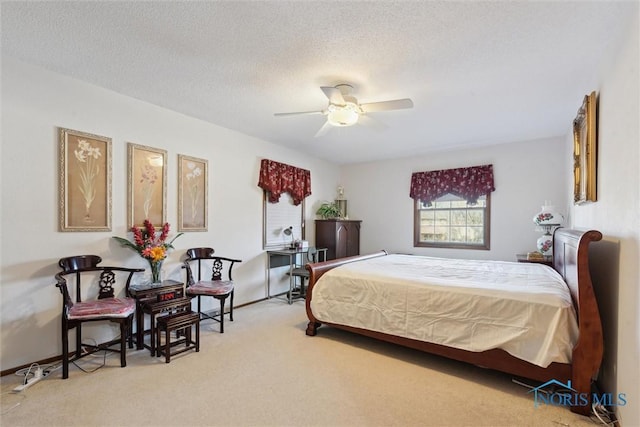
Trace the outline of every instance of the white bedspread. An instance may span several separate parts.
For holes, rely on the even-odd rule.
[[[570,293],[561,276],[551,268],[540,264],[492,261],[463,260],[404,255],[388,255],[337,267],[324,274],[313,289],[311,305],[314,316],[320,321],[351,326],[477,352],[497,348],[504,350],[516,357],[542,367],[554,362],[568,363],[571,359],[571,353],[578,336],[578,327]]]

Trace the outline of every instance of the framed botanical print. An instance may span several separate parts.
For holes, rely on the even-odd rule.
[[[573,123],[574,149],[574,203],[577,205],[589,202],[597,202],[596,185],[597,147],[597,103],[596,92],[590,94],[585,96],[582,104]]]
[[[208,225],[208,160],[178,154],[178,231],[207,231]]]
[[[127,207],[128,215],[127,224],[128,228],[135,226],[142,226],[146,218],[155,226],[162,226],[166,221],[166,186],[167,164],[167,154],[166,150],[159,149],[136,144],[128,143],[128,190]]]
[[[112,171],[111,156],[111,139],[106,137],[69,129],[59,128],[59,231],[111,231],[111,210],[112,206],[111,191],[111,175]]]

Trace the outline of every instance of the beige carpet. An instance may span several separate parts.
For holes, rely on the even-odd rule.
[[[569,426],[594,425],[589,418],[579,416],[562,407],[534,406],[533,396],[505,375],[387,344],[326,327],[320,328],[317,337],[307,337],[304,333],[307,324],[303,302],[299,301],[290,306],[281,300],[270,300],[237,309],[234,322],[226,322],[224,335],[217,333],[218,324],[210,321],[202,323],[201,351],[182,353],[167,364],[160,358],[151,358],[147,350],[128,352],[128,367],[120,369],[118,356],[113,354],[107,358],[107,365],[92,373],[85,373],[71,365],[69,379],[62,380],[60,370],[19,394],[10,392],[21,380],[16,375],[1,378],[2,399],[0,424],[4,427],[15,426],[519,426]],[[87,370],[102,362],[102,357],[93,357],[82,363]]]

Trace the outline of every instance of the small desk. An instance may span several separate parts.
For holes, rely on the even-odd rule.
[[[162,295],[171,296],[167,299],[179,298],[184,296],[184,283],[173,280],[165,280],[159,283],[144,283],[129,286],[127,293],[136,300],[136,339],[137,349],[140,350],[144,348],[144,337],[145,333],[143,311],[143,305],[144,301],[155,296]]]
[[[295,277],[292,273],[294,268],[297,263],[297,257],[301,255],[306,255],[309,249],[309,248],[296,249],[284,248],[285,249],[273,250],[268,250],[267,253],[267,298],[271,298],[270,283],[270,274],[271,268],[289,265],[289,280],[290,284],[288,302],[292,304],[292,292],[295,286]],[[316,248],[319,254],[322,253],[321,259],[326,260],[327,248]],[[274,258],[286,259],[284,263],[282,261],[274,263],[273,264]],[[300,264],[301,266],[304,262]]]

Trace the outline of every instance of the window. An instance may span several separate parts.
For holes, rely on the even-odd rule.
[[[279,249],[289,245],[293,239],[305,239],[304,216],[304,208],[305,204],[304,199],[299,205],[295,205],[290,194],[284,193],[280,196],[280,201],[276,203],[272,203],[268,201],[268,194],[264,190],[263,205],[263,249]],[[283,234],[283,230],[291,226],[292,228],[293,236],[287,236]]]
[[[311,176],[310,171],[267,159],[262,159],[259,177],[258,186],[263,189],[263,248],[268,249],[290,245],[294,239],[305,239],[305,227],[304,220],[305,206],[304,199],[311,194]],[[284,234],[284,230],[291,228],[292,233],[289,237]]]
[[[476,204],[470,204],[463,198],[450,194],[446,194],[434,200],[430,206],[417,198],[414,203],[414,247],[423,247],[456,248],[489,250],[490,222],[490,195],[479,197]]]

